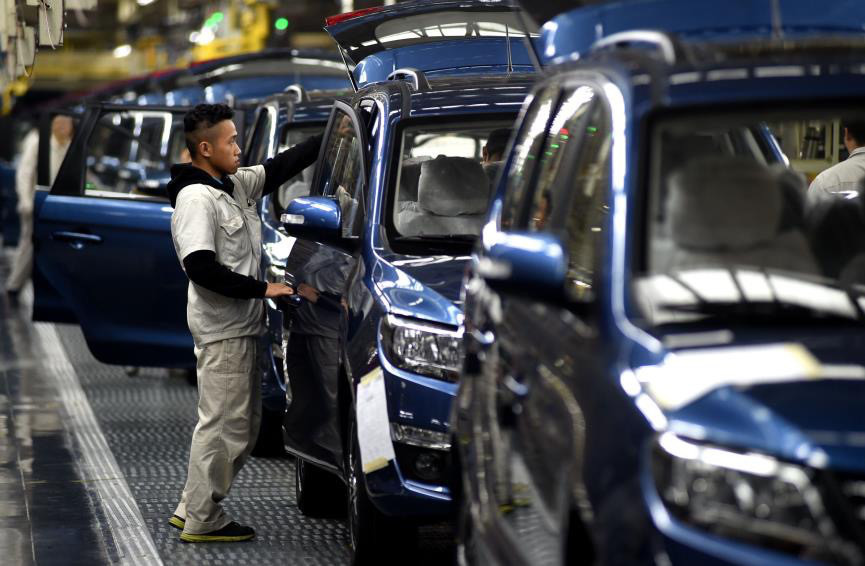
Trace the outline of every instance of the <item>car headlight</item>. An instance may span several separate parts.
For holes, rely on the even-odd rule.
[[[382,319],[380,326],[380,339],[383,350],[390,363],[401,369],[427,376],[454,382],[458,380],[463,359],[462,330],[454,330],[418,321],[388,315]]]
[[[856,546],[840,537],[832,520],[827,514],[820,492],[812,481],[812,472],[805,468],[782,462],[762,454],[737,452],[687,441],[671,433],[664,433],[657,440],[653,453],[653,473],[658,492],[670,513],[677,519],[718,535],[805,558],[847,564],[859,564],[862,558]]]

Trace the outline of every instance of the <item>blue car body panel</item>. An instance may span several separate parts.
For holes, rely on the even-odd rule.
[[[722,2],[701,3],[698,10],[689,0],[619,0],[581,7],[558,15],[543,25],[538,47],[543,63],[561,62],[587,52],[595,41],[618,32],[637,29],[659,29],[689,40],[736,40],[745,37],[771,38],[773,33],[772,2],[756,2],[749,0],[729,0]],[[781,28],[787,38],[820,34],[841,34],[857,36],[862,34],[861,22],[865,19],[865,5],[855,0],[841,0],[823,4],[818,10],[810,0],[785,0],[779,3]]]

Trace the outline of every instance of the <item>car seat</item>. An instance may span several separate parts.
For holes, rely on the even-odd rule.
[[[785,191],[778,173],[748,157],[698,157],[670,175],[667,212],[673,244],[670,270],[677,271],[706,267],[754,267],[817,274],[817,267],[802,229],[792,226],[782,226],[785,209]]]
[[[399,189],[397,193],[397,210],[400,211],[405,203],[416,203],[418,199],[418,184],[421,171],[421,166],[423,162],[429,161],[432,157],[426,156],[404,158],[401,165],[399,185]]]
[[[812,203],[808,216],[809,234],[814,254],[818,259],[823,274],[828,277],[841,279],[843,284],[855,282],[865,283],[860,277],[862,257],[865,252],[865,222],[859,198],[849,199],[838,197],[828,197]]]
[[[435,159],[423,162],[418,180],[418,201],[397,212],[395,225],[398,231],[405,236],[442,235],[473,235],[479,233],[484,221],[490,194],[489,180],[481,164],[473,159],[440,155]]]

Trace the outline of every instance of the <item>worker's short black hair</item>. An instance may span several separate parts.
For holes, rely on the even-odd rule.
[[[229,120],[233,118],[234,112],[230,107],[225,104],[198,104],[184,115],[184,128],[186,145],[191,157],[195,157],[197,152],[197,146],[203,139],[203,133],[207,130],[219,123],[225,120]]]
[[[486,144],[487,151],[489,155],[503,155],[510,137],[511,135],[511,130],[506,128],[502,128],[491,131],[487,139]]]
[[[861,121],[851,121],[843,123],[843,127],[847,129],[849,134],[856,142],[857,146],[861,146],[865,145],[865,122]]]

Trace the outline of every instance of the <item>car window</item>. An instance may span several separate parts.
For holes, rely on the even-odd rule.
[[[567,279],[571,296],[579,300],[591,299],[594,282],[594,270],[608,213],[608,185],[610,164],[611,126],[608,108],[605,101],[598,91],[589,86],[583,86],[565,94],[549,126],[547,136],[548,141],[539,160],[537,181],[529,213],[528,229],[535,231],[550,231],[561,238],[567,251],[568,261]]]
[[[276,190],[271,211],[274,220],[278,221],[280,215],[290,201],[296,198],[309,195],[315,169],[314,163],[285,182]],[[282,139],[279,143],[278,154],[289,149],[313,136],[321,134],[324,129],[324,125],[316,125],[285,128]]]
[[[338,108],[333,116],[333,126],[326,141],[321,168],[321,177],[316,190],[317,194],[337,197],[342,211],[343,237],[360,236],[363,212],[363,196],[362,192],[365,180],[363,176],[363,155],[360,137],[352,122],[351,116]]]
[[[249,142],[249,157],[248,162],[251,166],[263,163],[271,155],[268,155],[273,139],[274,133],[273,129],[275,124],[276,115],[272,107],[266,106],[260,112]]]
[[[83,193],[88,196],[96,196],[166,198],[162,188],[170,176],[169,169],[173,156],[169,154],[176,145],[172,143],[173,132],[177,132],[179,123],[170,112],[148,111],[121,111],[108,111],[99,118],[87,141],[85,153],[85,167]]]
[[[554,105],[559,94],[558,88],[551,87],[540,92],[533,101],[522,122],[522,129],[512,151],[512,159],[509,170],[501,221],[502,229],[511,229],[520,223],[520,212],[533,176],[537,162],[547,136],[547,126],[552,115]]]
[[[637,240],[643,248],[643,260],[635,262],[637,299],[648,322],[659,325],[685,325],[720,316],[743,321],[779,319],[784,316],[795,316],[801,325],[808,317],[824,321],[861,319],[865,282],[865,220],[862,177],[854,159],[843,160],[837,135],[845,128],[865,132],[865,119],[859,107],[821,106],[810,100],[796,105],[781,105],[776,109],[732,111],[711,106],[681,115],[670,115],[651,125],[650,138],[651,153],[646,180],[646,224]],[[736,137],[758,141],[775,139],[785,153],[771,159],[754,143],[727,143]]]
[[[508,140],[513,120],[487,120],[465,117],[459,122],[425,124],[407,127],[403,130],[398,171],[391,220],[399,238],[473,238],[477,236],[484,222],[492,193],[492,185],[500,167],[500,152],[485,159],[483,149],[490,137]]]

